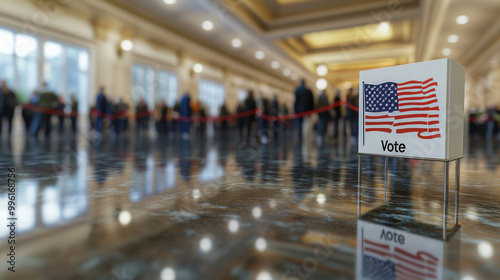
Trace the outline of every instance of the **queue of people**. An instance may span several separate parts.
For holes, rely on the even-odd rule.
[[[255,94],[252,90],[248,91],[245,99],[239,102],[232,113],[225,102],[219,107],[219,118],[207,118],[206,108],[200,101],[192,99],[189,93],[183,94],[173,107],[169,107],[164,100],[155,105],[153,113],[149,111],[148,104],[140,97],[135,107],[135,130],[138,135],[147,133],[150,128],[151,116],[154,120],[154,128],[159,135],[175,135],[179,133],[183,139],[189,139],[192,133],[202,137],[208,129],[217,131],[224,136],[230,136],[230,132],[234,132],[239,139],[250,141],[259,141],[264,145],[272,139],[294,130],[298,141],[308,138],[316,132],[316,141],[319,146],[330,139],[347,138],[353,143],[357,142],[359,113],[357,108],[359,104],[359,96],[353,88],[348,89],[346,98],[342,99],[339,89],[334,92],[333,100],[329,100],[327,92],[322,91],[316,96],[303,79],[294,92],[295,98],[292,113],[287,106],[279,102],[275,93],[270,101],[261,93]],[[70,95],[70,103],[65,102],[63,96],[51,90],[47,83],[43,83],[40,89],[34,91],[27,102],[22,105],[22,115],[26,135],[37,137],[41,130],[47,138],[51,135],[54,120],[58,122],[56,132],[62,136],[71,131],[74,136],[78,131],[78,102],[75,95]],[[108,100],[103,86],[97,94],[95,105],[90,112],[90,126],[99,138],[107,128],[117,136],[123,133],[129,128],[129,106],[120,97],[113,101]],[[483,134],[489,139],[496,135],[500,136],[500,109],[491,106],[486,114],[470,113],[470,135]],[[16,107],[20,105],[15,91],[9,87],[6,81],[0,81],[0,134],[5,120],[7,124],[5,131],[10,136],[13,130],[13,123]],[[67,129],[66,120],[71,121]],[[330,106],[328,110],[320,109]],[[328,129],[332,122],[332,130]]]
[[[71,123],[71,129],[73,133],[77,132],[78,103],[74,95],[71,98],[71,105],[66,104],[62,96],[58,96],[54,91],[50,90],[47,83],[43,83],[41,88],[33,92],[28,102],[22,106],[22,116],[24,123],[24,127],[26,134],[32,137],[38,137],[39,131],[43,130],[46,137],[50,136],[52,129],[52,120],[55,115],[58,121],[58,134],[65,134],[65,125],[66,119],[70,119]],[[18,98],[13,89],[9,88],[6,81],[1,81],[0,109],[0,114],[1,118],[0,125],[0,134],[2,130],[3,119],[7,119],[9,137],[12,133],[13,127],[13,121],[16,108],[19,104]],[[66,113],[68,106],[70,113]]]
[[[231,113],[225,102],[221,106],[219,112],[220,119],[207,118],[206,107],[199,101],[193,101],[189,93],[184,94],[173,107],[168,107],[165,101],[160,101],[151,113],[144,99],[140,97],[135,107],[135,129],[138,136],[150,130],[150,117],[154,118],[154,127],[159,135],[177,134],[179,131],[183,139],[189,139],[192,132],[203,136],[207,130],[207,124],[226,137],[234,129],[239,139],[258,140],[264,144],[284,133],[295,129],[298,141],[302,141],[303,134],[309,135],[315,126],[317,133],[317,140],[320,145],[325,140],[329,122],[333,120],[334,126],[333,138],[338,138],[340,120],[344,119],[344,133],[349,122],[353,138],[357,135],[357,112],[349,107],[342,110],[340,106],[329,110],[319,112],[316,124],[311,123],[311,115],[306,112],[330,105],[326,92],[321,92],[316,102],[312,90],[306,86],[305,81],[301,81],[295,92],[294,114],[306,114],[305,116],[291,117],[287,105],[279,103],[278,97],[275,93],[270,101],[261,92],[256,96],[253,91],[249,90],[245,99],[239,102],[235,111]],[[70,104],[65,103],[64,98],[49,88],[45,82],[39,90],[34,91],[27,103],[23,105],[22,114],[25,129],[27,134],[36,138],[41,130],[47,138],[52,133],[53,119],[58,121],[57,130],[58,134],[64,134],[66,130],[66,119],[70,120],[69,130],[77,134],[78,102],[74,94],[70,98]],[[107,128],[117,136],[123,133],[129,128],[129,106],[120,97],[113,101],[109,101],[104,87],[101,87],[96,97],[95,106],[90,109],[90,126],[99,138]],[[9,88],[6,82],[2,80],[0,100],[1,132],[3,119],[7,119],[9,133],[11,135],[15,108],[19,105],[17,97],[13,90]],[[350,103],[357,107],[357,97],[350,89],[347,98]],[[340,94],[337,90],[333,103],[340,101]],[[346,112],[343,117],[341,110]]]

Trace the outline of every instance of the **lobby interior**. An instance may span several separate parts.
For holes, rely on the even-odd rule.
[[[500,59],[500,2],[496,0],[139,0],[0,0],[0,78],[14,91],[20,104],[15,109],[12,134],[4,117],[0,139],[0,166],[7,184],[7,170],[15,169],[16,183],[15,272],[9,271],[9,227],[0,227],[0,279],[127,279],[250,279],[261,280],[294,279],[496,279],[500,278]],[[360,71],[451,57],[465,67],[464,155],[460,162],[460,202],[458,210],[455,204],[456,163],[450,164],[447,234],[443,241],[443,162],[394,158],[388,159],[387,202],[384,202],[385,157],[364,155],[361,173],[362,185],[358,187],[358,146],[348,112],[355,113],[348,94],[358,91]],[[251,123],[246,134],[247,117],[218,121],[223,104],[231,117],[252,91],[257,99],[278,100],[280,115],[294,114],[295,89],[303,79],[316,98],[324,91],[331,105],[339,95],[339,134],[335,136],[335,107],[322,140],[316,139],[318,116],[313,113],[303,139],[297,140],[294,119]],[[61,100],[65,114],[72,112],[71,97],[77,100],[76,134],[67,116],[61,130],[55,115],[50,135],[31,135],[24,115],[35,93],[45,81]],[[189,134],[185,138],[174,108],[186,92],[203,108],[202,118],[192,121]],[[110,104],[128,103],[127,115],[103,120],[102,131],[96,132],[96,101],[102,87]],[[9,217],[10,190],[3,186],[0,192],[0,215],[5,223]],[[146,120],[148,129],[137,129],[139,117],[135,107],[143,99],[152,116]],[[157,106],[163,101],[168,108],[169,121],[162,133],[156,118]],[[391,243],[389,253],[380,253],[382,238]],[[128,119],[119,133],[116,120]],[[263,141],[262,122],[269,128]],[[456,211],[460,228],[454,228]],[[370,249],[382,255],[377,260]]]

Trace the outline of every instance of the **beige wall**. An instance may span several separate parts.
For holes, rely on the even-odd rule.
[[[19,32],[27,32],[35,36],[51,39],[56,39],[69,43],[89,48],[91,60],[90,84],[88,96],[90,105],[94,105],[96,94],[100,86],[104,86],[108,95],[112,99],[120,97],[131,104],[131,68],[135,61],[169,70],[176,73],[178,77],[178,96],[187,91],[196,99],[198,95],[198,82],[200,78],[208,79],[224,84],[226,91],[226,102],[231,110],[235,109],[238,101],[237,92],[239,88],[253,89],[256,93],[264,87],[268,96],[274,92],[278,92],[281,100],[289,102],[294,84],[280,80],[207,49],[203,46],[195,44],[143,19],[114,8],[113,14],[106,17],[94,17],[95,10],[85,5],[87,3],[94,5],[108,5],[97,1],[22,1],[0,0],[0,27],[11,28]],[[119,52],[119,44],[124,38],[130,38],[134,44],[132,52]],[[141,26],[148,31],[143,34],[134,34],[129,31],[130,26]],[[193,72],[192,68],[195,63],[203,63],[204,71],[199,74]],[[175,47],[168,42],[177,42]],[[39,83],[44,79],[40,74]]]

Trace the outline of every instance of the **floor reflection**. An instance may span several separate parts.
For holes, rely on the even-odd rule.
[[[369,221],[357,219],[357,147],[340,141],[331,146],[297,145],[284,137],[263,146],[234,139],[216,138],[205,141],[184,141],[166,137],[153,140],[144,137],[136,139],[117,139],[96,143],[82,139],[45,141],[1,142],[0,163],[2,168],[15,166],[18,173],[17,183],[19,262],[18,279],[355,279],[398,279],[398,273],[409,273],[398,270],[398,258],[417,256],[424,251],[436,258],[424,258],[425,264],[415,263],[414,269],[431,264],[426,278],[443,279],[445,274],[454,279],[496,279],[500,274],[498,270],[500,243],[498,236],[499,228],[500,142],[472,143],[462,163],[462,180],[460,220],[463,226],[453,240],[461,250],[456,250],[432,235],[433,228],[442,226],[442,167],[439,163],[394,159],[389,162],[389,207],[395,211],[375,216]],[[363,183],[361,198],[363,213],[374,213],[383,202],[383,158],[364,156]],[[387,240],[381,241],[378,230],[405,235],[406,253],[395,254],[396,246]],[[368,240],[373,250],[390,247],[390,255],[364,252]],[[5,266],[1,264],[0,279],[10,279]],[[0,203],[6,206],[8,193],[1,191]],[[1,227],[0,237],[7,237],[9,228]],[[418,229],[422,222],[431,226]],[[5,220],[7,211],[0,211]],[[451,202],[449,212],[455,211]],[[360,227],[364,235],[360,238]]]
[[[358,219],[358,229],[356,269],[356,279],[459,279],[460,274],[457,256],[460,256],[460,249],[459,236],[454,236],[447,242],[434,238],[423,235],[411,233],[392,227],[377,224],[365,219]]]

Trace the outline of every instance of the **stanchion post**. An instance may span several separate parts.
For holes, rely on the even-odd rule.
[[[384,185],[384,204],[387,205],[387,193],[388,175],[388,157],[385,157],[385,168]]]
[[[359,219],[361,212],[360,214],[361,208],[360,194],[361,192],[361,178],[362,160],[362,156],[363,155],[359,154],[358,159],[358,184],[357,205],[357,216]]]
[[[459,199],[460,179],[460,159],[457,159],[456,162],[455,181],[455,226],[458,226],[459,220]]]
[[[448,195],[449,175],[449,161],[445,161],[444,164],[444,177],[443,194],[444,198],[443,199],[443,240],[447,240],[447,224],[448,204]]]

